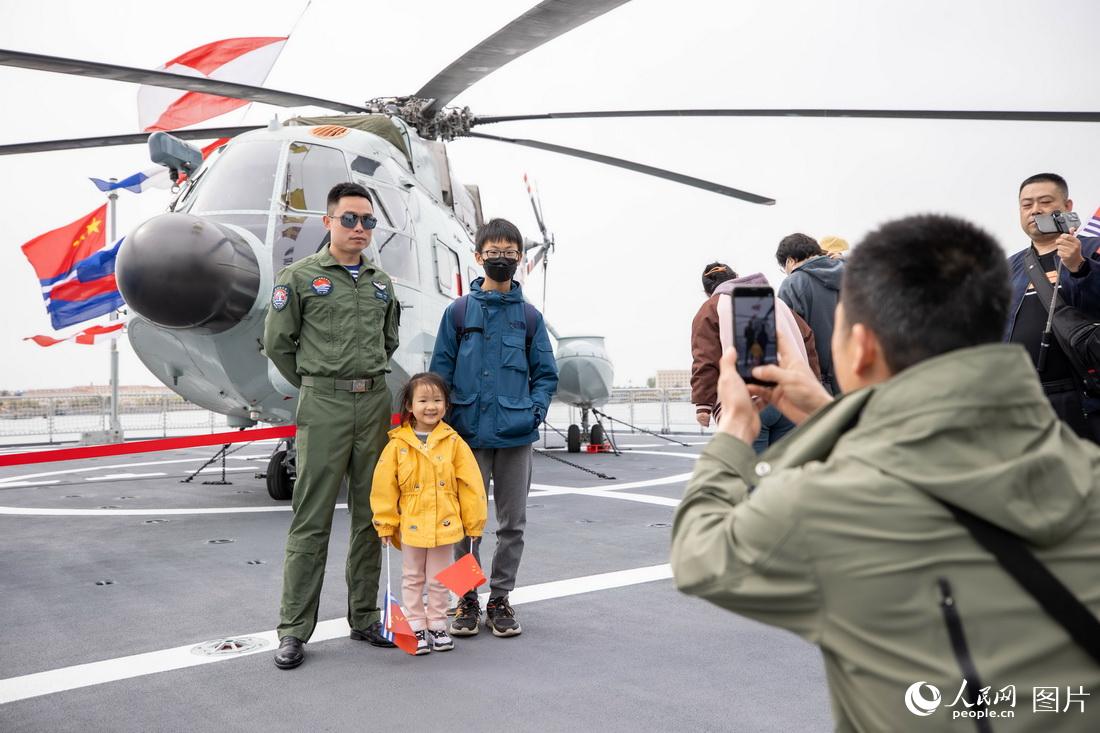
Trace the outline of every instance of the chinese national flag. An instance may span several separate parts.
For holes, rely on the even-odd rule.
[[[462,596],[467,592],[485,583],[486,579],[481,569],[472,553],[468,553],[435,576],[437,580],[457,595]]]
[[[106,203],[96,210],[72,223],[41,235],[22,245],[22,250],[34,268],[37,276],[43,285],[47,285],[56,280],[69,274],[77,262],[83,260],[104,247],[106,243]]]
[[[389,612],[387,616],[385,630],[391,633],[393,643],[399,648],[409,654],[415,655],[417,648],[417,639],[400,606],[392,596],[387,593],[387,601],[389,605]]]

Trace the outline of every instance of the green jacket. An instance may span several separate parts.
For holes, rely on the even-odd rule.
[[[296,387],[301,387],[301,376],[313,376],[349,379],[380,375],[388,371],[389,359],[397,348],[400,308],[389,276],[363,258],[358,282],[336,261],[326,247],[319,252],[292,264],[278,274],[266,318],[264,338],[265,353],[287,380]]]
[[[885,382],[838,399],[760,457],[733,437],[719,433],[703,452],[674,521],[671,565],[679,589],[754,619],[792,631],[821,647],[839,731],[973,731],[975,721],[951,717],[966,706],[956,699],[964,677],[949,638],[938,580],[948,580],[974,666],[989,695],[1015,684],[1016,707],[1001,702],[994,711],[1014,711],[1014,720],[988,719],[996,731],[1100,730],[1100,669],[936,500],[945,499],[1023,538],[1043,562],[1095,613],[1100,610],[1100,447],[1080,439],[1056,417],[1042,391],[1027,353],[1017,346],[998,344],[960,350],[922,362]],[[920,718],[905,707],[906,690],[919,681],[937,687],[942,698],[932,715]],[[1034,687],[1060,687],[1059,712],[1033,712]],[[1064,713],[1066,687],[1086,693],[1083,715],[1076,702]],[[978,691],[968,686],[965,698],[973,702]],[[921,698],[935,697],[922,687]]]

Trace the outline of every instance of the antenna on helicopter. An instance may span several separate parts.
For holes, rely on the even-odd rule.
[[[547,230],[543,216],[540,198],[525,172],[524,180],[532,207],[542,238],[542,242],[528,248],[528,256],[527,274],[531,273],[541,262],[543,266],[543,278],[542,311],[545,316],[546,310],[548,254],[554,251],[555,245],[553,235]]]

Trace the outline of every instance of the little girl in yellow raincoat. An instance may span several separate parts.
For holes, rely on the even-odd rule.
[[[487,518],[487,500],[481,473],[469,445],[442,419],[449,405],[448,390],[442,379],[433,373],[414,374],[401,393],[402,425],[389,431],[389,442],[380,455],[373,477],[371,504],[374,526],[384,545],[402,546],[402,602],[407,612],[407,619],[417,638],[417,655],[453,649],[454,644],[446,629],[448,590],[434,577],[452,563],[453,544],[467,537],[480,537]],[[424,584],[428,583],[428,603],[423,602]]]

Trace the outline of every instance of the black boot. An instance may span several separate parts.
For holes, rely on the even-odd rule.
[[[351,640],[366,641],[375,647],[394,648],[396,645],[385,638],[382,632],[382,626],[380,621],[376,621],[368,626],[366,630],[361,630],[351,629],[350,636]]]
[[[298,638],[291,636],[281,637],[279,650],[277,652],[274,659],[276,666],[281,669],[292,669],[300,665],[304,660],[303,642]]]

